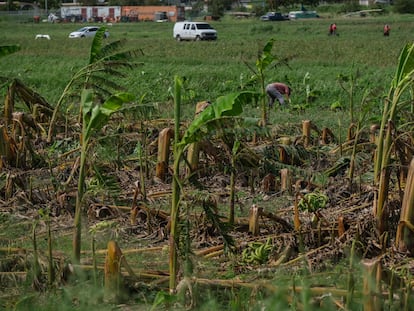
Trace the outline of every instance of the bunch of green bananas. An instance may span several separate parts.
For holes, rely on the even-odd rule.
[[[257,242],[253,242],[248,244],[248,247],[245,248],[242,253],[242,258],[243,262],[256,264],[262,264],[268,261],[269,254],[273,247],[271,243],[271,239],[269,237],[266,242],[267,243]]]
[[[319,191],[309,193],[305,194],[298,204],[298,208],[302,210],[310,212],[314,212],[318,210],[318,209],[325,208],[326,205],[328,201],[328,197],[323,193]]]

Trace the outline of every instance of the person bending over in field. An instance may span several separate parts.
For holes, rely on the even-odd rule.
[[[285,84],[280,82],[275,82],[268,84],[266,87],[266,92],[268,96],[269,100],[269,107],[273,107],[274,103],[276,99],[279,101],[280,105],[284,105],[285,104],[285,100],[284,95],[289,102],[290,100],[291,88]]]

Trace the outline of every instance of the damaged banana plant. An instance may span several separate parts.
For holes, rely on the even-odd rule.
[[[85,191],[86,168],[87,156],[91,146],[91,142],[93,135],[101,130],[103,126],[107,124],[111,115],[119,110],[123,104],[133,101],[134,99],[133,95],[126,93],[121,93],[111,96],[102,104],[97,103],[92,90],[83,90],[81,103],[82,111],[82,132],[80,144],[81,148],[77,196],[76,201],[74,225],[75,229],[73,239],[73,258],[76,263],[80,263],[81,239],[81,223],[82,201]]]
[[[412,137],[412,123],[405,119],[409,115],[413,108],[413,101],[412,86],[414,82],[414,43],[409,43],[401,51],[396,72],[384,104],[382,119],[377,144],[374,167],[374,175],[376,184],[378,188],[378,198],[376,206],[374,208],[377,221],[377,231],[380,236],[385,233],[387,225],[386,211],[391,181],[391,170],[403,161],[393,151],[398,149],[400,138],[403,137],[402,132],[407,132],[407,137]],[[405,96],[409,93],[409,97]]]
[[[53,141],[57,121],[61,111],[61,107],[67,100],[79,100],[79,94],[81,94],[83,89],[89,89],[94,90],[95,95],[102,103],[107,98],[113,94],[126,91],[120,83],[121,79],[127,77],[123,69],[132,69],[143,64],[139,62],[133,60],[139,55],[143,54],[142,49],[122,50],[126,42],[125,40],[119,40],[103,45],[106,28],[102,26],[97,32],[92,42],[88,64],[75,73],[66,86],[54,108],[48,131],[47,142]]]
[[[175,293],[178,267],[178,248],[179,236],[178,225],[180,221],[180,205],[182,186],[182,181],[180,177],[180,163],[183,159],[184,151],[193,143],[199,141],[215,131],[226,118],[236,118],[243,112],[243,105],[248,104],[257,99],[258,94],[254,92],[244,92],[228,94],[220,97],[203,111],[199,115],[188,127],[181,139],[180,138],[181,93],[183,83],[181,77],[175,77],[174,94],[174,113],[175,117],[174,140],[174,160],[173,171],[172,194],[172,201],[170,217],[171,225],[169,241],[169,270],[170,274],[169,287],[171,293]]]
[[[36,138],[45,132],[42,125],[51,115],[53,109],[43,97],[20,80],[15,78],[0,77],[1,84],[7,88],[5,97],[4,106],[3,122],[0,122],[0,157],[4,160],[0,163],[0,167],[7,165],[13,167],[32,167],[37,165],[41,160],[39,156],[34,152],[31,143],[32,138]],[[20,50],[20,46],[0,46],[0,58]],[[16,103],[24,103],[23,107],[24,111],[15,111]]]

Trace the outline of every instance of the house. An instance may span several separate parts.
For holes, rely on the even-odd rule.
[[[148,21],[169,21],[174,22],[186,19],[185,18],[185,14],[184,7],[180,6],[80,6],[74,3],[63,3],[60,10],[62,19],[69,21],[83,21],[106,22],[118,22],[120,21],[125,22]]]
[[[76,4],[62,3],[60,10],[61,18],[65,21],[70,21],[74,22],[81,21],[88,21],[101,22],[106,21],[110,22],[115,21],[121,16],[121,6],[80,6]]]
[[[392,0],[359,0],[359,5],[366,6],[377,4],[392,4]]]
[[[181,21],[185,19],[185,10],[183,6],[122,6],[122,17],[131,17],[135,20],[144,21],[168,21],[172,22]]]

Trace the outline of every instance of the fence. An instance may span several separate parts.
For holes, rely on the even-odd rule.
[[[37,10],[30,10],[8,11],[0,11],[0,21],[21,22],[21,23],[30,22],[38,22],[43,19],[47,19],[47,15],[45,10],[39,9],[35,9]]]

